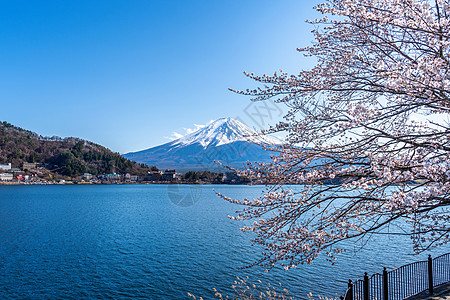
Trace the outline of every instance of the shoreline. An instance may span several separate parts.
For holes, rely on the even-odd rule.
[[[111,183],[103,182],[99,183],[89,182],[72,182],[68,181],[63,183],[55,182],[0,182],[0,186],[4,185],[7,186],[13,185],[16,186],[39,185],[264,185],[255,183],[254,184],[242,183],[213,183],[185,182],[129,182]]]

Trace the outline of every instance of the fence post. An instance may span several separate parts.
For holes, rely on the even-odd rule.
[[[388,300],[388,273],[386,269],[386,267],[384,267],[382,275],[383,279],[383,300]]]
[[[345,300],[351,300],[355,299],[353,297],[353,284],[351,279],[349,279],[348,286],[348,291],[347,296]]]
[[[433,275],[432,258],[430,254],[428,257],[428,275],[429,289],[429,293],[432,294],[434,293],[433,284]]]
[[[369,300],[369,280],[367,272],[365,272],[363,284],[363,299],[365,300]]]

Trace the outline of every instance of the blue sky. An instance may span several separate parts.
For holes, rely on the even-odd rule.
[[[318,16],[312,8],[316,1],[291,1],[241,0],[213,1],[209,0],[175,1],[126,0],[90,1],[28,1],[16,0],[12,1],[0,1],[0,119],[47,136],[74,136],[90,140],[122,153],[139,150],[167,142],[174,132],[183,133],[184,129],[222,117],[236,117],[257,129],[279,119],[279,107],[250,103],[249,98],[228,92],[228,88],[244,89],[254,87],[255,83],[243,75],[243,71],[269,74],[280,69],[295,73],[312,64],[295,49],[310,44],[313,39],[310,32],[313,28],[304,21]],[[257,118],[257,111],[265,112],[265,116]]]

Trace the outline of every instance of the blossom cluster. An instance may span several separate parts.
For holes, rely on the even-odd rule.
[[[315,8],[325,16],[313,21],[315,40],[313,45],[298,49],[305,55],[315,57],[317,62],[314,68],[292,75],[282,71],[269,75],[244,74],[264,85],[257,89],[235,92],[253,97],[254,101],[274,100],[291,108],[282,122],[268,129],[263,133],[286,132],[286,144],[270,150],[278,153],[269,164],[250,164],[244,175],[267,184],[267,191],[257,199],[229,200],[245,207],[232,218],[255,221],[242,229],[254,233],[253,242],[260,244],[265,248],[262,261],[256,262],[270,268],[279,263],[285,268],[291,268],[301,263],[310,263],[324,250],[331,262],[341,250],[339,246],[344,239],[361,240],[385,231],[393,224],[400,228],[398,234],[411,235],[414,250],[418,252],[450,241],[449,209],[450,199],[450,126],[447,122],[450,106],[450,0],[359,0],[328,0]]]

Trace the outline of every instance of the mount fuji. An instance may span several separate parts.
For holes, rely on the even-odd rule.
[[[198,130],[168,143],[141,151],[128,153],[123,155],[126,158],[138,162],[156,166],[161,169],[175,169],[182,172],[192,170],[224,171],[226,169],[213,162],[218,161],[225,165],[235,168],[244,168],[247,161],[254,162],[270,162],[270,156],[275,153],[263,149],[261,144],[272,146],[276,146],[282,144],[279,140],[266,136],[261,135],[241,122],[231,118],[221,118]]]

